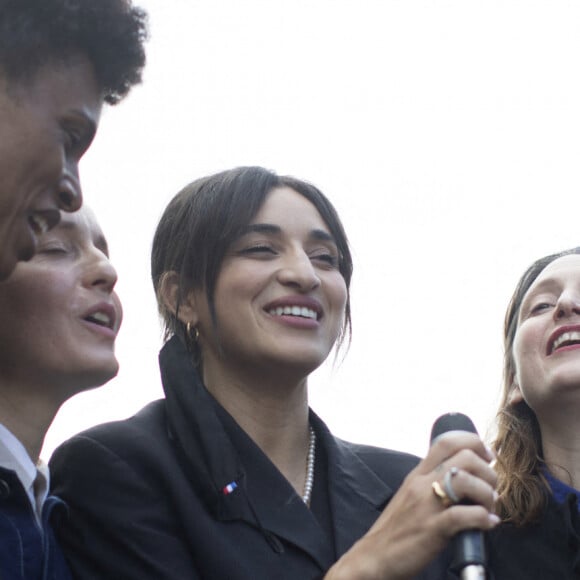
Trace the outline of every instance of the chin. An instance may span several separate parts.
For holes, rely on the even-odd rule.
[[[118,375],[119,363],[114,358],[111,360],[80,369],[74,375],[74,380],[68,380],[71,390],[69,396],[88,390],[94,389],[104,385]]]
[[[276,357],[275,362],[281,368],[285,367],[289,370],[291,369],[305,376],[307,376],[320,367],[325,361],[328,355],[324,356],[318,356],[311,351],[300,354],[298,353],[293,356],[289,356],[286,352],[284,356]]]

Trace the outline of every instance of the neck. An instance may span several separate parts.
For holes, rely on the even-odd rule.
[[[264,380],[263,376],[252,376],[230,373],[222,367],[205,366],[203,376],[206,388],[228,412],[248,435],[260,448],[296,490],[302,496],[306,479],[306,461],[309,442],[307,384],[305,377],[301,382],[284,381],[282,376],[275,381]]]
[[[554,422],[541,421],[542,444],[544,459],[549,469],[556,478],[573,487],[580,490],[580,427],[577,417],[570,421],[566,420],[566,413]]]
[[[59,406],[33,395],[29,395],[28,390],[19,388],[9,389],[4,385],[0,385],[0,422],[15,435],[25,448],[32,461],[36,463],[39,458],[46,433],[57,411]]]

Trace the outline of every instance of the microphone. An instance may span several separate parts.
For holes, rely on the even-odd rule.
[[[460,579],[465,580],[486,580],[485,568],[487,558],[483,531],[474,529],[458,533],[452,540],[453,560],[453,567],[460,572]],[[432,445],[437,437],[449,431],[465,431],[477,434],[477,430],[469,417],[460,413],[447,413],[437,419],[432,428],[430,441]],[[466,505],[471,502],[466,501],[461,503]]]

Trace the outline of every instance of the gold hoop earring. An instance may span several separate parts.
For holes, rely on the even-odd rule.
[[[185,325],[185,329],[187,333],[187,337],[193,342],[197,342],[199,339],[199,330],[197,330],[197,326],[192,326],[194,325],[189,322]]]
[[[189,339],[194,343],[198,342],[199,336],[199,332],[197,328],[190,323],[192,322],[187,322],[186,327],[186,332]]]

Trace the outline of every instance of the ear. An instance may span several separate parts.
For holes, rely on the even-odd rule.
[[[522,392],[514,378],[508,398],[508,405],[514,405],[524,400]]]
[[[174,271],[163,273],[160,283],[159,292],[160,299],[165,307],[179,319],[183,324],[191,323],[192,326],[196,326],[199,319],[195,303],[193,292],[189,292],[184,298],[180,298],[180,285],[179,274]]]

